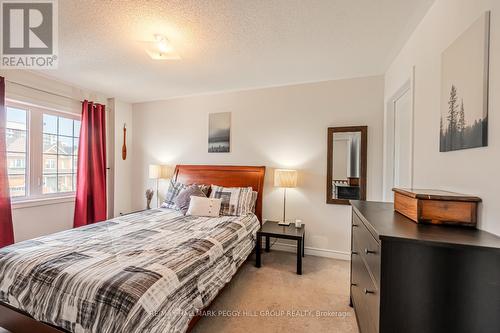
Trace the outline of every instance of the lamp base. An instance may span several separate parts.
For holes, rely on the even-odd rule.
[[[281,221],[277,224],[280,226],[290,226],[291,223],[286,221]]]

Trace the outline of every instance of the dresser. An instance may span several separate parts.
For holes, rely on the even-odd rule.
[[[395,212],[392,203],[385,203],[361,201],[351,201],[352,208],[351,273],[350,303],[354,308],[361,333],[381,332],[430,333],[451,332],[455,333],[488,332],[500,332],[500,237],[480,230],[468,228],[417,224],[400,214]]]

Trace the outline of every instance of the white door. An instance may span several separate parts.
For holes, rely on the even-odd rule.
[[[412,186],[412,116],[411,95],[409,89],[394,101],[394,156],[393,187],[404,187],[408,188]]]

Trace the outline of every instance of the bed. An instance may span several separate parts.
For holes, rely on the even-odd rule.
[[[236,273],[253,249],[255,234],[260,226],[262,210],[262,193],[265,168],[242,166],[205,166],[177,165],[173,179],[186,184],[215,184],[228,187],[251,186],[258,194],[255,213],[242,216],[224,216],[213,218],[184,216],[176,210],[157,209],[135,213],[92,225],[66,231],[15,244],[0,250],[0,326],[12,332],[181,332],[191,329],[199,318],[198,312],[207,307]]]

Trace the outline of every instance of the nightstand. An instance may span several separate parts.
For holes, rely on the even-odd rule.
[[[281,226],[276,222],[266,221],[257,233],[255,250],[256,256],[256,267],[261,267],[261,251],[262,237],[265,237],[266,242],[265,248],[266,252],[270,252],[270,237],[295,240],[297,243],[297,274],[302,275],[302,258],[304,255],[305,227],[303,223],[301,228],[296,228],[294,224],[287,226]]]

